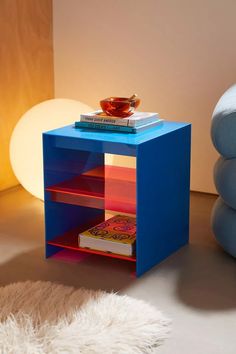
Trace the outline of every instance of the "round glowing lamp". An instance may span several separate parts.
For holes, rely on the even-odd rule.
[[[69,99],[64,99],[53,99],[45,101],[34,106],[21,117],[13,131],[10,142],[10,157],[11,163],[14,173],[18,180],[25,189],[37,198],[44,199],[43,176],[43,165],[42,142],[42,133],[46,131],[58,128],[61,126],[71,124],[80,119],[80,114],[88,112],[92,110],[92,108],[78,101]]]

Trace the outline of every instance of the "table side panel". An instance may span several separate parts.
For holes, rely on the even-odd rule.
[[[100,166],[104,166],[104,154],[87,151],[72,150],[57,148],[51,144],[51,140],[50,136],[44,135],[43,142],[44,166],[44,187],[46,188],[57,183],[64,181],[91,169]],[[47,241],[51,240],[55,237],[63,234],[68,231],[77,227],[78,225],[86,223],[91,220],[91,226],[94,219],[96,223],[104,220],[104,210],[69,204],[55,202],[51,200],[50,193],[45,191],[45,223],[46,245],[46,255],[47,257],[61,250],[59,247],[48,245]]]
[[[189,203],[190,181],[190,150],[191,128],[190,124],[182,128],[142,144],[138,147],[137,160],[137,245],[136,249],[137,255],[137,275],[140,275],[161,261],[187,243],[189,236]]]

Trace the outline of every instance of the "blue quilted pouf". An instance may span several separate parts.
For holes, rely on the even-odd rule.
[[[212,216],[211,221],[212,229],[218,242],[223,248],[223,249],[234,257],[236,257],[236,210],[233,209],[227,206],[219,196],[215,204],[212,211]]]
[[[224,249],[226,251],[233,256],[236,257],[236,85],[234,85],[227,90],[218,102],[213,113],[212,119],[211,134],[212,140],[215,147],[221,156],[217,161],[214,168],[214,179],[217,190],[220,196],[215,203],[212,213],[212,228],[216,238],[219,243]]]
[[[222,157],[220,157],[217,161],[214,168],[214,180],[216,188],[218,192],[226,204],[232,208],[236,209],[236,158],[232,159],[226,159]]]
[[[214,110],[212,118],[211,133],[212,140],[214,145],[216,149],[220,154],[226,158],[236,158],[236,85],[234,85],[228,89],[220,99],[217,104]]]

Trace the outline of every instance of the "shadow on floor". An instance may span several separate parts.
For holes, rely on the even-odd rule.
[[[38,280],[51,281],[74,287],[83,287],[96,290],[101,289],[107,291],[118,291],[129,285],[135,280],[134,271],[134,265],[127,262],[93,255],[83,256],[83,260],[78,256],[69,255],[69,251],[63,251],[54,258],[44,259],[44,248],[40,247],[30,251],[21,253],[0,265],[0,285],[2,286],[17,282],[29,280],[35,281]]]
[[[216,247],[208,247],[196,245],[190,245],[178,253],[181,258],[179,258],[180,266],[177,279],[176,292],[177,296],[185,305],[206,311],[215,310],[224,310],[236,308],[236,267],[235,260],[220,249]]]

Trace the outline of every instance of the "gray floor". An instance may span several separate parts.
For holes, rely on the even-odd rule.
[[[236,354],[236,267],[235,260],[223,252],[215,243],[211,233],[209,223],[210,211],[215,200],[214,196],[197,193],[191,193],[191,244],[154,268],[139,279],[135,279],[133,265],[127,262],[96,256],[75,257],[71,259],[71,253],[66,252],[49,260],[44,260],[44,244],[43,203],[31,196],[21,188],[16,189],[0,194],[0,285],[5,285],[16,281],[33,280],[49,280],[78,287],[82,286],[95,289],[101,288],[108,291],[113,290],[138,298],[143,299],[155,305],[173,319],[173,329],[171,337],[163,346],[157,349],[157,353],[166,354]]]

